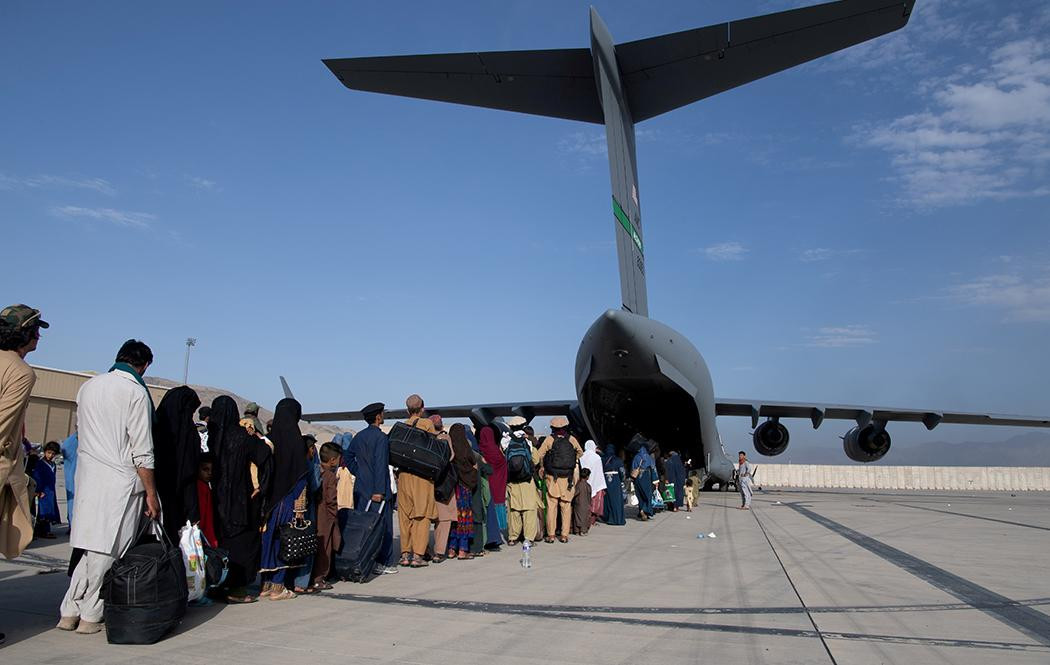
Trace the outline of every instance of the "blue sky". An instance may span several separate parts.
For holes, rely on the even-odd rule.
[[[276,375],[285,374],[308,411],[357,407],[376,399],[394,403],[416,390],[432,404],[572,397],[572,366],[581,335],[602,311],[619,303],[603,129],[596,125],[346,91],[322,64],[323,57],[588,46],[586,3],[552,1],[487,3],[252,3],[66,3],[7,2],[0,6],[0,88],[0,209],[8,263],[0,300],[40,306],[51,323],[32,362],[70,369],[105,369],[123,339],[140,337],[155,349],[154,375],[181,378],[185,337],[196,337],[190,381],[226,387],[271,406],[281,395]],[[709,362],[719,396],[1034,414],[1050,413],[1050,11],[1040,1],[919,0],[910,25],[898,33],[639,124],[638,156],[651,314],[690,337]],[[628,41],[809,3],[714,0],[707,2],[595,3],[617,41]],[[1017,432],[900,427],[895,441],[1001,439]],[[839,446],[834,424],[815,432],[795,426],[796,440]],[[744,443],[749,423],[721,421],[723,436],[731,448]]]

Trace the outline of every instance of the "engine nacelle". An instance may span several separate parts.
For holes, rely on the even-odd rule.
[[[787,428],[778,421],[770,419],[758,425],[753,434],[754,447],[759,454],[766,456],[775,456],[784,452],[789,444],[789,433]]]
[[[870,424],[862,428],[854,426],[843,438],[843,446],[845,454],[853,461],[862,462],[872,462],[880,459],[889,451],[891,444],[891,438],[885,428]]]

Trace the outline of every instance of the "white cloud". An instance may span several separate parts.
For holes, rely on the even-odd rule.
[[[714,261],[735,261],[742,260],[749,250],[740,243],[733,241],[716,244],[706,247],[701,250],[707,259]]]
[[[858,254],[863,250],[856,249],[838,249],[817,247],[807,249],[802,251],[799,256],[800,261],[808,263],[826,261],[836,258]]]
[[[995,200],[1050,195],[1050,111],[1050,39],[1029,37],[1011,41],[989,52],[987,64],[978,68],[963,66],[949,76],[925,85],[930,86],[933,107],[877,126],[858,128],[856,137],[862,144],[888,152],[902,190],[901,201],[916,208],[932,208]]]
[[[204,191],[215,191],[217,187],[217,183],[215,181],[201,177],[193,176],[187,176],[187,180],[192,187]]]
[[[1050,321],[1050,268],[1039,271],[1021,271],[1009,273],[986,275],[955,285],[948,290],[950,298],[965,305],[994,308],[1003,312],[1007,321],[1044,322]]]
[[[569,134],[561,139],[558,143],[558,148],[561,153],[591,157],[605,157],[607,153],[606,138],[604,132],[590,131],[577,131]]]
[[[108,222],[120,226],[145,229],[150,227],[157,219],[155,215],[148,213],[124,211],[108,208],[88,208],[70,205],[51,208],[51,213],[59,217],[88,219]]]
[[[818,329],[815,334],[808,336],[807,346],[826,348],[839,348],[863,346],[877,343],[877,334],[867,325],[850,324],[842,326],[823,327]]]
[[[25,177],[12,176],[5,174],[0,174],[0,189],[12,190],[17,189],[35,189],[52,188],[85,189],[111,196],[117,193],[110,182],[101,178],[69,177],[50,175],[41,175]]]

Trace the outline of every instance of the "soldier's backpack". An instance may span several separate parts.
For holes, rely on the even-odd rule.
[[[512,440],[507,449],[506,455],[508,467],[508,480],[513,483],[528,482],[532,480],[533,474],[532,452],[529,442],[525,440],[519,442]]]
[[[557,437],[545,455],[543,465],[546,473],[556,478],[567,478],[572,477],[577,462],[576,451],[569,439],[564,437]]]

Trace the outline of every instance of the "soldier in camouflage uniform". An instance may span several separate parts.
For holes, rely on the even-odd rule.
[[[260,406],[254,402],[250,402],[245,406],[244,413],[244,418],[252,419],[256,434],[262,436],[267,433],[267,430],[258,416]]]

